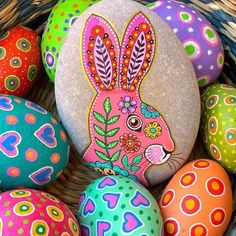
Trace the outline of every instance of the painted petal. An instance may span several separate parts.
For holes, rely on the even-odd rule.
[[[121,99],[118,103],[119,108],[120,107],[124,107],[124,103]]]
[[[136,112],[134,111],[137,110],[133,107],[131,105],[128,109],[130,113]]]
[[[151,118],[151,113],[148,111],[146,111],[145,116],[147,118]]]
[[[131,98],[130,96],[124,96],[124,101],[126,102],[130,102]]]
[[[128,112],[128,109],[124,107],[121,109],[121,111],[124,115],[125,114]]]
[[[145,103],[141,103],[141,108],[146,110],[147,109],[147,105]]]
[[[133,99],[130,101],[130,104],[134,106],[137,105],[137,101]]]

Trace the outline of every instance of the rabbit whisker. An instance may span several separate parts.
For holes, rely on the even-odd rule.
[[[174,161],[179,164],[180,167],[181,165],[182,164],[178,161],[174,159],[171,160]]]
[[[166,164],[167,163],[170,169],[171,171],[172,169],[172,168],[169,162],[167,160]]]

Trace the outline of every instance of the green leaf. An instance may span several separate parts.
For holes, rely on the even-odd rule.
[[[97,133],[102,136],[105,136],[105,131],[99,126],[95,124],[94,123],[94,128]]]
[[[136,164],[140,163],[140,162],[142,159],[142,154],[137,156],[133,159],[132,164]]]
[[[113,141],[111,142],[107,145],[108,150],[109,149],[112,149],[116,147],[119,141]]]
[[[128,165],[128,158],[125,154],[122,158],[122,163],[124,167],[127,167]]]
[[[114,162],[118,160],[120,155],[121,150],[119,150],[113,154],[111,158],[111,161]]]
[[[113,136],[118,132],[119,128],[116,128],[109,130],[106,135],[108,137],[112,137]]]
[[[102,148],[106,148],[106,144],[104,142],[97,138],[95,138],[95,140],[98,146]]]
[[[108,125],[110,125],[115,123],[119,120],[120,116],[121,115],[115,115],[117,116],[112,116],[107,122]]]
[[[107,155],[102,152],[101,152],[97,150],[95,150],[96,155],[101,159],[105,161],[109,161],[110,160],[108,156],[107,158]]]
[[[93,114],[97,121],[103,124],[105,124],[105,119],[102,114],[99,113],[94,111]]]
[[[129,166],[129,170],[134,171],[136,171],[140,169],[140,167],[136,166]]]
[[[111,107],[110,98],[108,98],[110,97],[106,98],[103,105],[105,113],[108,114],[110,113],[111,109]]]

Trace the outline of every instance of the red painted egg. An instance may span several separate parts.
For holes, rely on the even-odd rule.
[[[25,96],[31,88],[37,78],[39,77],[41,68],[41,56],[39,43],[41,38],[32,30],[21,26],[16,26],[5,33],[0,39],[0,93],[14,95],[21,97]]]

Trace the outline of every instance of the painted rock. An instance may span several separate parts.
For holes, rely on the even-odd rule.
[[[40,45],[39,47],[40,38],[35,32],[30,29],[20,26],[16,26],[5,33],[0,39],[0,93],[14,95],[22,97],[26,95],[33,85],[36,79],[40,76],[41,64]]]
[[[42,58],[45,69],[51,81],[54,82],[55,78],[55,72],[57,64],[58,57],[63,43],[66,36],[71,26],[76,20],[79,15],[91,5],[100,0],[79,0],[81,1],[75,0],[59,0],[53,9],[49,16],[47,24],[42,38],[42,42],[41,46],[42,50]]]
[[[164,223],[165,236],[177,235],[182,236],[188,235],[195,236],[218,235],[223,235],[224,231],[226,230],[230,220],[233,205],[232,198],[232,191],[228,175],[220,165],[215,161],[204,159],[200,159],[188,163],[177,172],[168,184],[163,192],[160,202],[160,206]]]
[[[206,148],[212,157],[225,167],[229,172],[236,174],[236,159],[235,161],[236,153],[236,88],[231,87],[227,85],[218,83],[210,86],[203,92],[201,96],[202,106],[202,116],[201,131],[203,140]]]
[[[157,236],[161,235],[162,227],[162,217],[157,202],[148,190],[128,178],[121,176],[108,176],[96,180],[89,185],[82,194],[80,200],[78,214],[78,219],[80,223],[81,229],[83,235],[110,235],[114,236],[123,235],[137,236],[140,235],[153,235]]]
[[[0,235],[14,235],[37,236],[52,236],[56,235],[65,236],[77,236],[81,235],[79,226],[73,214],[64,203],[55,197],[47,193],[35,190],[27,189],[19,189],[5,192],[0,195]]]
[[[57,105],[62,120],[77,149],[82,155],[85,162],[92,168],[106,175],[120,174],[138,181],[146,185],[156,184],[168,178],[182,165],[187,158],[193,146],[199,126],[200,112],[200,101],[199,90],[191,63],[186,55],[182,46],[173,32],[156,14],[147,8],[133,1],[119,0],[105,0],[89,8],[72,27],[64,44],[59,59],[55,85]],[[115,14],[119,8],[119,15]]]
[[[190,59],[193,65],[197,78],[198,83],[200,87],[205,86],[213,82],[218,78],[221,73],[223,67],[224,59],[224,53],[222,45],[220,38],[217,33],[212,26],[203,15],[202,15],[195,9],[188,5],[184,3],[171,0],[166,1],[164,0],[160,0],[149,4],[150,9],[151,9],[161,17],[172,29],[176,34],[184,47],[186,52]]]
[[[59,176],[66,166],[68,159],[69,144],[67,137],[63,128],[50,113],[38,105],[32,102],[12,96],[0,96],[0,121],[1,125],[0,130],[0,164],[1,168],[0,175],[0,187],[6,189],[11,189],[22,186],[33,188],[39,188],[50,184]]]

